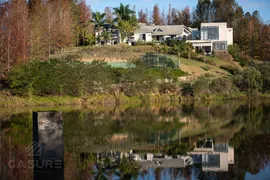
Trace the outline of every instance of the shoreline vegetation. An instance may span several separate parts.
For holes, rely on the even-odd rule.
[[[87,63],[80,61],[80,56],[67,56],[60,58],[54,58],[46,61],[32,60],[15,66],[8,74],[6,80],[0,82],[0,107],[24,107],[45,106],[70,105],[89,106],[94,105],[111,106],[140,104],[151,103],[169,103],[192,104],[203,101],[224,100],[269,99],[270,95],[268,91],[269,86],[268,73],[269,63],[256,64],[251,67],[247,67],[240,69],[227,65],[222,68],[228,73],[219,75],[208,72],[197,77],[189,80],[190,72],[186,73],[179,69],[171,54],[170,58],[163,59],[159,58],[158,62],[162,62],[162,67],[153,67],[156,63],[154,58],[151,64],[143,59],[136,59],[128,61],[129,68],[116,68],[112,67],[106,62],[101,60],[97,60]],[[194,61],[195,66],[196,60],[189,60],[188,62]]]
[[[248,96],[244,93],[234,93],[230,95],[215,94],[207,96],[193,97],[190,96],[186,97],[180,95],[174,94],[161,94],[157,95],[151,94],[147,94],[139,96],[132,96],[130,97],[123,94],[114,95],[108,94],[103,94],[89,95],[86,97],[58,96],[48,96],[44,97],[40,96],[25,97],[19,96],[13,96],[2,93],[0,93],[0,107],[5,107],[9,108],[14,107],[39,107],[62,106],[98,106],[110,106],[133,105],[138,105],[150,103],[151,104],[161,104],[165,103],[178,104],[188,104],[205,103],[209,101],[230,100],[249,100]],[[251,97],[252,100],[261,100],[270,99],[270,94],[257,94],[256,97]]]

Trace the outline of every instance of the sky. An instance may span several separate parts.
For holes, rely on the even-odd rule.
[[[89,5],[90,5],[93,11],[104,11],[104,8],[108,6],[111,7],[118,7],[121,2],[126,5],[130,3],[131,7],[134,5],[136,6],[136,10],[148,8],[149,12],[150,10],[152,11],[154,5],[157,4],[159,5],[161,12],[163,9],[163,7],[166,12],[170,3],[172,7],[172,8],[181,9],[189,5],[190,9],[191,9],[195,8],[196,4],[197,4],[198,0],[86,0],[88,6]],[[260,13],[264,21],[269,21],[270,19],[270,0],[237,0],[238,4],[242,6],[244,10],[244,12],[251,12],[251,13],[257,9]]]

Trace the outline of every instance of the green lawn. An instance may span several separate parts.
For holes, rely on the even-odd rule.
[[[181,65],[180,65],[181,70],[189,74],[195,76],[199,76],[208,73],[218,76],[223,76],[228,74],[229,73],[219,67],[218,63],[221,63],[221,60],[217,58],[213,59],[217,64],[217,66],[215,66],[208,64],[195,60],[190,59],[190,60],[181,57],[180,59]],[[177,56],[171,55],[169,56],[173,59],[179,59]],[[209,70],[206,70],[207,69]]]

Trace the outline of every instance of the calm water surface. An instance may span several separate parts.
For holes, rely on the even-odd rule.
[[[27,109],[0,109],[0,147],[0,179],[46,179],[51,175],[50,179],[191,179],[238,179],[265,180],[270,179],[270,102],[241,102],[231,101],[205,104],[198,103],[194,105],[174,105],[170,104],[110,107],[58,107]],[[33,111],[50,111],[52,110],[62,111],[62,114],[48,115],[59,120],[53,122],[54,127],[48,123],[38,124],[33,120]],[[51,168],[51,161],[56,165],[55,159],[61,161],[58,165]],[[43,151],[39,152],[34,140],[35,138]],[[47,162],[37,168],[36,159],[40,162]]]

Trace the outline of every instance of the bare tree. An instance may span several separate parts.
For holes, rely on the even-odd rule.
[[[106,7],[104,11],[105,11],[106,17],[105,15],[105,19],[108,24],[112,24],[113,20],[113,16],[112,9],[111,7]]]
[[[12,0],[8,1],[0,1],[0,20],[1,26],[0,30],[1,36],[0,35],[1,41],[0,47],[1,51],[0,59],[1,61],[1,65],[5,70],[9,71],[12,66],[13,65],[21,61],[25,61],[27,57],[28,53],[27,49],[28,23],[28,11],[26,2],[18,0]]]
[[[156,25],[160,25],[161,24],[161,20],[160,15],[159,6],[156,4],[153,9],[152,18],[152,23]]]
[[[172,24],[172,11],[171,4],[169,4],[169,7],[167,15],[167,24],[170,25]]]
[[[139,9],[138,16],[138,22],[143,23],[149,24],[148,23],[148,19],[147,21],[148,15],[147,10],[143,11],[143,9],[141,9],[140,11]]]
[[[185,10],[182,10],[182,15],[181,13],[182,16],[183,24],[188,27],[191,25],[191,18],[190,9],[188,6],[183,9]]]
[[[166,24],[166,20],[165,11],[163,7],[163,10],[160,16],[160,25],[165,25]]]

